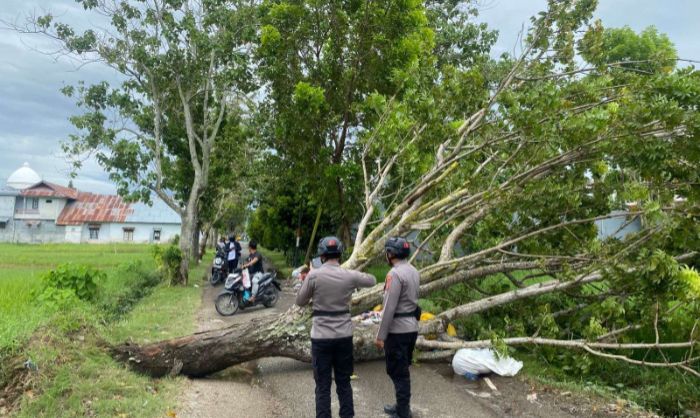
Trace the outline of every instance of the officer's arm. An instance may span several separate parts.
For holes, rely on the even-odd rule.
[[[394,317],[401,292],[402,285],[398,278],[391,271],[387,276],[386,290],[385,291],[383,304],[382,319],[377,336],[377,340],[386,340],[389,332],[389,327]]]
[[[310,272],[307,277],[302,283],[302,285],[296,296],[296,304],[299,306],[304,306],[308,304],[313,294],[313,287],[312,283],[314,280],[314,278]]]
[[[377,281],[375,276],[367,273],[358,272],[355,276],[355,288],[360,288],[371,287],[375,285]]]

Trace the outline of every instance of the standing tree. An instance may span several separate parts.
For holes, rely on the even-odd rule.
[[[358,130],[363,128],[359,106],[370,93],[377,91],[391,95],[398,90],[398,81],[395,76],[414,62],[431,41],[421,3],[384,1],[372,2],[334,2],[298,0],[263,1],[261,8],[261,33],[256,51],[261,79],[267,88],[270,141],[278,156],[287,162],[280,167],[288,167],[293,172],[309,174],[304,179],[319,209],[336,219],[339,235],[347,241],[351,235],[350,228],[358,209],[354,199],[360,173],[353,149]]]
[[[153,192],[182,217],[180,247],[184,255],[180,270],[180,280],[186,284],[190,259],[196,256],[199,215],[201,200],[210,180],[211,162],[221,135],[221,126],[228,112],[245,99],[244,95],[253,89],[248,58],[249,43],[254,31],[252,2],[243,0],[139,0],[127,1],[105,0],[78,0],[87,13],[92,12],[109,22],[109,29],[78,31],[49,14],[30,19],[26,26],[12,26],[21,32],[43,34],[60,43],[61,48],[57,55],[68,54],[84,62],[100,62],[116,70],[124,81],[113,87],[105,82],[64,88],[64,94],[75,96],[84,113],[70,119],[79,131],[64,144],[65,151],[76,156],[92,154],[117,185],[119,194],[135,200],[150,201]]]

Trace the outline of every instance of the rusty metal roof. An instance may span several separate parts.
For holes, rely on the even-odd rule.
[[[53,197],[73,199],[77,199],[80,192],[76,190],[53,183],[42,181],[22,191],[19,194],[26,197]]]
[[[121,223],[126,221],[127,217],[133,213],[131,205],[118,196],[114,195],[104,195],[85,192],[77,192],[76,200],[68,203],[64,208],[56,221],[56,225],[79,225],[85,223],[110,223],[114,222]]]

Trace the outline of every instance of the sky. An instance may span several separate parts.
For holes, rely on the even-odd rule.
[[[18,34],[12,31],[0,29],[0,185],[17,168],[27,161],[44,179],[64,185],[68,183],[69,164],[61,151],[60,143],[76,132],[67,118],[79,112],[72,100],[65,97],[59,91],[64,85],[74,85],[80,80],[92,83],[104,80],[113,82],[119,79],[112,70],[97,64],[80,67],[66,58],[57,59],[42,52],[51,50],[54,46],[41,37]],[[700,60],[700,29],[696,22],[700,12],[700,0],[601,0],[596,15],[607,28],[627,25],[638,31],[652,25],[668,35],[675,44],[680,58]],[[479,0],[481,4],[478,20],[487,22],[490,27],[499,30],[499,39],[492,52],[495,57],[504,52],[512,52],[517,43],[519,31],[529,24],[529,17],[546,7],[547,0]],[[87,16],[73,0],[0,0],[0,21],[23,23],[28,14],[49,10],[64,21],[83,27],[103,24],[97,16]],[[115,188],[108,180],[107,175],[95,161],[88,158],[73,184],[82,190],[104,193],[115,193]]]

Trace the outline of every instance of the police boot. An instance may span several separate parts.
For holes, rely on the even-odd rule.
[[[391,415],[396,414],[396,404],[391,404],[393,405],[384,405],[383,409],[386,414]]]
[[[412,415],[410,411],[405,411],[405,414],[401,415],[397,408],[397,407],[396,403],[392,405],[385,405],[384,408],[384,412],[391,418],[412,418]]]

